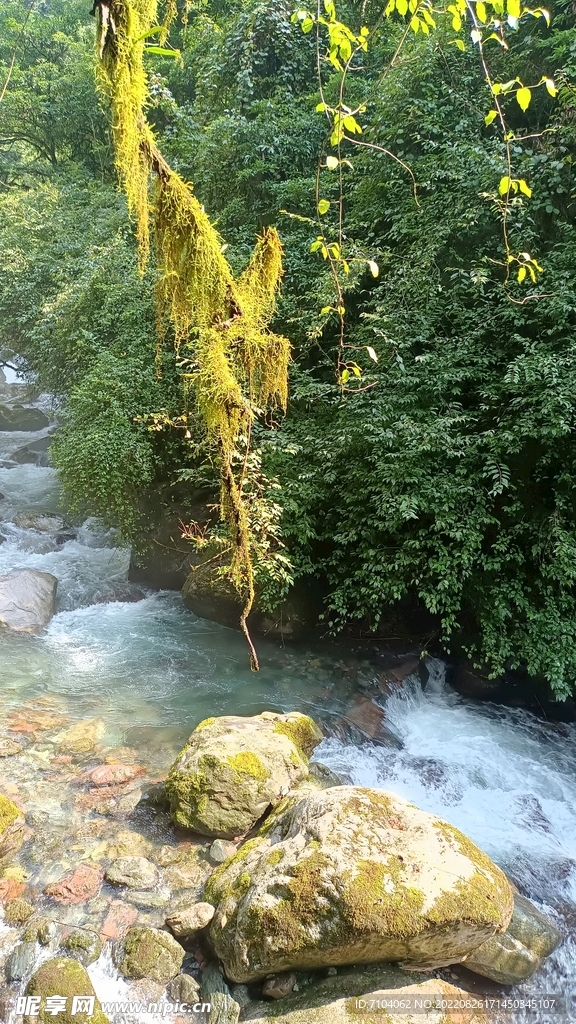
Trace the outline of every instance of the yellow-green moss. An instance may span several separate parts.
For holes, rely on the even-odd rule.
[[[0,794],[0,836],[23,815],[12,801],[2,794]]]
[[[61,957],[44,962],[30,980],[25,993],[30,996],[40,996],[42,1000],[39,1015],[24,1017],[25,1024],[46,1024],[56,1018],[46,1012],[45,1001],[48,996],[60,995],[67,997],[67,1009],[58,1015],[59,1024],[109,1024],[108,1018],[102,1011],[98,999],[95,1000],[95,1006],[93,1015],[81,1012],[71,1015],[72,997],[79,994],[89,996],[95,995],[93,986],[85,969],[77,960]]]
[[[494,925],[497,930],[503,930],[508,926],[513,912],[514,902],[512,889],[508,880],[500,868],[462,832],[447,822],[434,822],[434,827],[440,832],[450,847],[465,856],[476,868],[474,875],[468,880],[459,882],[452,892],[446,893],[436,902],[429,916],[431,920],[443,919],[446,915],[454,913],[457,906],[461,915],[464,905],[470,908],[472,920]]]
[[[267,865],[272,866],[276,865],[284,858],[285,854],[285,849],[279,846],[272,850],[272,851],[268,856],[266,860]]]
[[[195,732],[197,732],[212,725],[217,719],[214,717],[209,717],[199,723],[196,727]]]
[[[265,782],[270,776],[270,772],[265,767],[260,759],[253,753],[247,751],[241,752],[229,758],[228,762],[234,770],[250,776],[259,782]]]
[[[315,748],[323,738],[322,732],[310,717],[302,714],[292,719],[285,721],[279,721],[274,724],[274,731],[278,733],[286,735],[294,744],[298,749],[306,760],[310,757]]]
[[[10,900],[5,907],[4,918],[6,924],[17,926],[24,924],[34,913],[34,908],[27,900],[20,897]]]
[[[425,923],[422,917],[424,894],[418,887],[406,885],[403,881],[404,869],[397,857],[391,856],[386,863],[369,860],[360,861],[355,872],[345,874],[342,895],[342,908],[345,919],[351,930],[357,933],[382,932],[400,938],[416,934],[424,929]],[[393,880],[392,892],[385,889],[387,879]]]

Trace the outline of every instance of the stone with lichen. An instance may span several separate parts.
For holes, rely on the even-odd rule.
[[[93,1012],[81,1011],[72,1012],[73,996],[95,997],[93,985],[84,966],[76,960],[63,957],[58,957],[47,961],[41,965],[31,978],[26,989],[26,995],[40,997],[41,1001],[38,1013],[24,1017],[25,1024],[45,1024],[54,1018],[46,1004],[47,997],[60,996],[66,998],[66,1009],[58,1014],[59,1024],[109,1024],[109,1019],[103,1012],[96,997]]]
[[[184,949],[168,932],[149,927],[134,927],[128,933],[123,944],[116,954],[120,971],[126,977],[136,979],[145,978],[165,984],[177,975],[180,971],[184,957]]]
[[[541,965],[543,959],[551,954],[561,942],[562,936],[555,924],[525,897],[515,892],[514,899],[514,910],[511,921],[506,932],[493,935],[466,959],[466,967],[472,971],[501,984],[511,985],[520,984],[530,978]]]
[[[209,934],[230,979],[246,983],[280,971],[389,960],[426,970],[458,962],[493,935],[508,928],[513,908],[513,892],[503,872],[459,830],[388,792],[352,786],[343,786],[288,799],[268,819],[256,837],[249,841],[210,878],[203,897],[217,908]]]
[[[0,793],[0,867],[4,867],[21,847],[24,840],[24,816],[17,806],[6,796]]]
[[[294,711],[285,715],[268,712],[249,718],[231,716],[204,720],[194,731],[172,767],[166,783],[166,789],[175,823],[203,834],[223,838],[233,838],[247,832],[270,807],[275,807],[291,789],[309,775],[308,758],[322,738],[320,730],[308,716]]]

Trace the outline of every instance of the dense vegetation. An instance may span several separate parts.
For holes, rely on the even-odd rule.
[[[549,28],[543,18],[521,25],[508,51],[493,57],[498,80],[554,78],[559,94],[537,89],[527,110],[511,105],[509,127],[530,138],[513,147],[514,174],[531,185],[532,196],[515,198],[509,221],[513,249],[529,251],[545,270],[536,280],[502,286],[502,226],[490,196],[507,168],[502,136],[484,120],[490,104],[475,48],[458,51],[447,30],[413,36],[395,70],[382,77],[397,39],[398,26],[384,21],[349,85],[351,97],[366,102],[363,138],[393,151],[405,167],[375,148],[348,149],[342,178],[345,240],[352,268],[345,281],[347,361],[361,372],[343,385],[334,282],[327,261],[309,249],[319,230],[305,218],[315,218],[317,162],[327,128],[320,113],[314,37],[290,22],[291,0],[205,0],[172,27],[171,43],[182,51],[182,62],[150,58],[153,123],[166,157],[195,190],[227,244],[226,255],[236,274],[247,264],[257,231],[274,224],[283,237],[285,274],[275,329],[292,342],[291,394],[287,418],[262,419],[257,431],[260,492],[271,482],[274,505],[257,506],[282,539],[289,562],[268,556],[260,567],[261,600],[274,605],[294,580],[320,579],[329,623],[374,628],[400,603],[415,600],[437,615],[446,644],[462,643],[494,672],[520,665],[550,681],[560,696],[569,692],[576,677],[576,449],[573,438],[576,403],[576,228],[572,168],[576,139],[576,48],[572,5],[556,3]],[[215,485],[216,475],[187,399],[174,353],[165,350],[161,379],[155,374],[154,266],[139,278],[132,230],[116,186],[106,110],[99,105],[93,88],[93,25],[85,2],[52,0],[36,4],[23,30],[24,10],[15,0],[0,2],[0,75],[4,81],[16,45],[15,67],[0,107],[0,261],[0,351],[23,361],[62,402],[64,425],[53,454],[73,503],[138,536],[151,498],[179,489],[183,496]],[[380,4],[349,1],[338,12],[355,29],[377,23]],[[334,219],[340,176],[324,171],[321,192],[332,202],[325,221]],[[331,103],[337,75],[325,85]],[[416,203],[407,166],[418,184]]]

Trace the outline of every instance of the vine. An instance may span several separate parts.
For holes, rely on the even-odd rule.
[[[505,83],[495,81],[490,71],[486,53],[487,42],[495,41],[501,49],[508,49],[507,30],[515,31],[524,17],[544,18],[548,24],[551,17],[546,9],[524,7],[521,0],[451,0],[439,4],[431,0],[388,0],[372,32],[364,25],[357,33],[338,19],[334,0],[317,0],[316,12],[297,8],[290,20],[299,24],[304,33],[316,31],[317,73],[320,98],[315,110],[325,115],[328,125],[325,148],[318,162],[316,178],[316,222],[319,232],[310,248],[328,262],[336,296],[336,305],[324,307],[321,314],[336,314],[339,322],[336,373],[342,392],[364,390],[374,384],[362,385],[362,368],[348,355],[345,331],[345,282],[353,260],[346,255],[343,217],[344,195],[343,169],[353,165],[343,154],[343,145],[368,148],[383,153],[400,164],[410,178],[415,200],[418,204],[417,185],[411,168],[390,150],[374,142],[358,138],[364,131],[359,119],[367,108],[367,98],[353,109],[345,103],[347,78],[354,69],[357,57],[368,50],[370,38],[383,22],[393,16],[401,19],[400,39],[390,60],[377,79],[374,88],[396,67],[407,40],[413,34],[428,35],[437,28],[438,19],[448,20],[453,31],[460,34],[467,26],[472,44],[478,47],[481,65],[493,105],[484,119],[487,127],[494,123],[499,127],[504,145],[506,173],[500,178],[497,190],[485,196],[497,207],[502,227],[504,260],[491,260],[505,269],[503,284],[511,301],[524,303],[511,295],[508,288],[513,270],[520,285],[525,281],[535,283],[544,269],[530,253],[512,250],[509,234],[509,218],[512,207],[521,197],[530,198],[533,192],[525,179],[513,176],[512,146],[523,139],[507,127],[503,97],[513,96],[524,113],[530,105],[533,89],[543,86],[553,98],[558,93],[554,81],[544,76],[534,85],[526,85],[517,78]],[[340,74],[337,102],[329,104],[324,90],[323,69],[327,64]],[[333,202],[321,195],[322,171],[338,173],[338,198]],[[330,237],[325,218],[332,206],[336,206],[336,231]],[[361,260],[376,278],[380,269],[373,259]],[[466,49],[464,39],[460,35],[448,41],[462,51]],[[365,346],[368,356],[377,363],[377,354],[371,346]],[[328,42],[324,49],[321,41],[325,35]]]
[[[236,280],[224,255],[222,241],[190,186],[169,166],[158,147],[145,113],[149,95],[144,59],[145,51],[174,55],[178,52],[165,47],[170,21],[176,10],[173,2],[168,3],[165,24],[157,25],[157,0],[112,0],[112,4],[99,3],[99,83],[111,102],[113,135],[118,175],[135,222],[142,270],[150,252],[150,220],[154,221],[154,245],[160,272],[156,289],[159,347],[170,328],[178,352],[184,345],[191,354],[181,359],[186,385],[191,387],[210,442],[217,452],[221,481],[220,510],[229,532],[231,548],[230,579],[242,599],[240,623],[250,649],[252,668],[258,670],[258,658],[246,623],[255,599],[253,547],[246,479],[250,465],[250,439],[254,418],[269,406],[286,407],[289,342],[269,329],[282,270],[282,247],[276,230],[268,227],[259,238],[249,265]],[[150,46],[146,40],[158,34],[161,46]],[[152,198],[148,189],[151,171],[156,179]]]

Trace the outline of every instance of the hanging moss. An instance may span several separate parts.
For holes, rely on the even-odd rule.
[[[151,171],[156,179],[152,203],[155,243],[159,274],[157,293],[159,360],[164,337],[170,329],[177,350],[186,345],[192,366],[187,378],[221,467],[221,512],[228,528],[231,544],[230,579],[244,601],[240,624],[250,645],[253,667],[259,667],[246,622],[255,598],[251,535],[246,496],[246,477],[252,422],[257,411],[272,405],[286,408],[289,341],[269,330],[282,270],[282,248],[277,232],[269,227],[258,240],[250,264],[236,281],[223,252],[222,242],[189,184],[170,168],[160,153],[145,114],[149,98],[147,79],[143,61],[147,34],[156,24],[158,12],[157,0],[112,0],[111,6],[101,5],[99,31],[100,83],[110,100],[117,171],[136,225],[142,269],[149,255],[151,209],[148,185]],[[167,1],[164,39],[175,10],[174,0]]]

